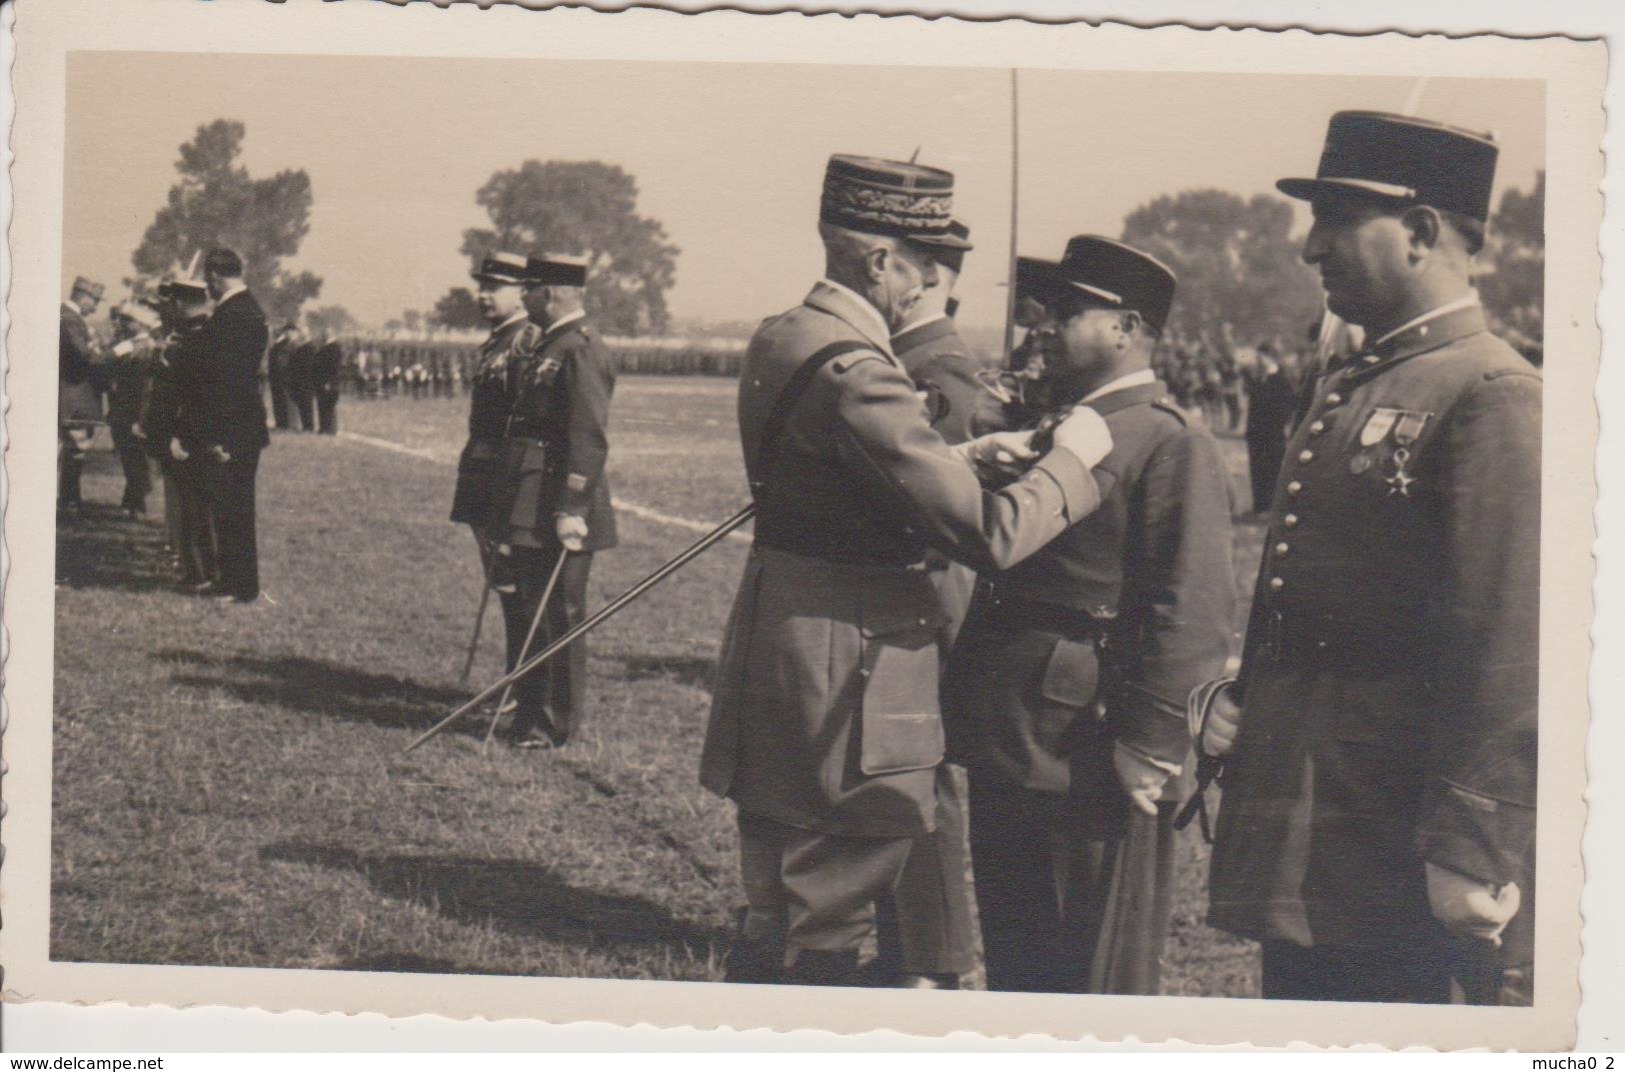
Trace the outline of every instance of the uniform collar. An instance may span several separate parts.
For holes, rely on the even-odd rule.
[[[1133,387],[1156,383],[1157,379],[1154,371],[1148,368],[1135,371],[1119,377],[1085,395],[1081,402],[1090,403],[1105,395]]]
[[[239,280],[226,289],[216,302],[216,308],[225,303],[239,294],[247,292],[246,284]]]
[[[1422,314],[1380,337],[1369,345],[1368,349],[1376,351],[1403,334],[1448,314],[1480,304],[1478,295],[1470,290],[1467,294],[1437,307]]]
[[[1152,373],[1146,378],[1141,380],[1137,374],[1133,374],[1134,383],[1117,386],[1108,385],[1110,391],[1098,391],[1087,397],[1084,403],[1103,417],[1134,406],[1154,403],[1167,396],[1167,388]]]
[[[889,330],[882,315],[868,300],[838,282],[825,278],[816,283],[805,300],[805,304],[843,320],[883,354],[889,357],[893,355]]]
[[[1484,312],[1475,295],[1470,295],[1465,299],[1447,304],[1385,336],[1379,344],[1352,358],[1342,371],[1351,382],[1362,382],[1411,358],[1487,330]]]
[[[562,317],[545,330],[543,338],[544,343],[549,342],[562,335],[585,326],[582,322],[586,316],[584,310],[579,310]]]
[[[62,306],[63,312],[81,320],[85,319],[84,315],[78,307],[69,301],[63,301]]]
[[[953,320],[945,314],[940,314],[911,325],[891,339],[893,351],[899,355],[916,348],[956,335],[956,327]]]
[[[524,322],[528,317],[524,311],[520,311],[513,314],[508,318],[495,326],[491,329],[490,339],[494,339],[505,333],[509,328]]]

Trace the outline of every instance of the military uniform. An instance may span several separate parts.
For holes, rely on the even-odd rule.
[[[512,547],[518,591],[503,598],[511,665],[516,663],[554,566],[564,549],[556,534],[556,517],[561,513],[584,518],[589,529],[580,551],[570,553],[561,570],[558,586],[532,644],[533,653],[584,620],[587,583],[594,552],[616,546],[617,532],[605,464],[608,452],[607,427],[614,377],[611,361],[596,333],[577,314],[542,331],[533,324],[534,346],[526,345],[508,365],[507,475],[493,504],[493,538]],[[582,723],[586,687],[588,648],[578,639],[562,654],[519,682],[514,693],[520,702],[509,734],[517,740],[541,732],[555,745],[565,744]]]
[[[469,524],[482,544],[488,542],[494,507],[493,494],[503,478],[508,421],[511,410],[509,387],[512,368],[539,343],[541,331],[521,312],[495,328],[478,350],[470,379],[471,391],[468,440],[460,455],[450,518],[454,523]]]
[[[1403,326],[1323,379],[1292,440],[1278,481],[1238,687],[1243,717],[1222,777],[1224,793],[1211,872],[1211,924],[1265,943],[1265,996],[1414,1001],[1447,1001],[1451,977],[1473,952],[1431,914],[1425,865],[1432,864],[1495,886],[1516,882],[1524,892],[1524,913],[1508,930],[1508,962],[1516,968],[1528,951],[1515,948],[1532,900],[1539,635],[1541,380],[1529,363],[1486,330],[1483,312],[1470,294]],[[1308,197],[1322,185],[1405,182],[1419,201],[1486,218],[1494,143],[1416,120],[1342,112],[1333,119],[1320,180],[1282,180],[1285,193]],[[1411,153],[1448,159],[1399,175]]]
[[[895,884],[912,839],[936,825],[936,772],[945,745],[938,701],[940,603],[923,561],[930,546],[977,567],[995,569],[1017,562],[1098,504],[1096,489],[1081,461],[1065,450],[1052,451],[1021,481],[997,494],[984,494],[971,468],[931,430],[913,384],[891,353],[889,333],[877,310],[857,294],[826,281],[814,287],[803,304],[763,324],[746,350],[738,409],[743,450],[757,505],[755,538],[724,639],[701,765],[702,784],[738,804],[743,878],[749,905],[742,936],[749,943],[787,935],[790,978],[803,982],[848,982],[858,946],[871,927],[874,897]],[[855,231],[889,225],[945,235],[953,179],[945,171],[836,156],[826,176],[822,219]],[[777,408],[782,393],[805,365],[804,388],[787,411]]]
[[[152,472],[145,444],[134,432],[151,388],[155,361],[151,355],[128,348],[121,354],[115,346],[108,396],[107,418],[124,477],[121,507],[133,516],[145,514],[147,496],[152,489]],[[113,312],[124,325],[123,333],[127,338],[142,330],[133,317],[151,313],[121,304]]]
[[[1114,448],[1095,470],[1103,505],[1018,566],[985,578],[948,665],[947,685],[951,754],[970,770],[971,838],[989,988],[999,990],[1155,994],[1172,899],[1173,793],[1151,818],[1135,809],[1116,772],[1114,756],[1123,745],[1167,770],[1189,769],[1185,698],[1193,687],[1221,672],[1232,646],[1235,610],[1228,483],[1215,441],[1205,428],[1190,423],[1148,368],[1116,379],[1081,399],[1106,419]],[[1085,235],[1072,241],[1055,272],[1067,283],[1083,282],[1161,327],[1173,294],[1174,277],[1154,261],[1117,243]]]
[[[70,301],[61,305],[59,340],[59,473],[58,504],[76,509],[81,503],[80,478],[84,455],[92,439],[95,424],[102,420],[101,391],[105,359],[96,346],[91,331],[81,310]],[[84,292],[100,298],[103,288],[80,278],[75,284],[74,293]]]

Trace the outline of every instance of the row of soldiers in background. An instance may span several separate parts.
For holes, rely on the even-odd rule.
[[[267,378],[271,400],[272,418],[276,429],[337,434],[337,406],[345,363],[343,350],[338,340],[304,332],[296,322],[288,322],[276,334],[268,351]]]
[[[144,516],[155,463],[162,478],[167,544],[175,558],[179,583],[195,593],[250,604],[259,598],[255,489],[259,453],[268,442],[259,373],[269,340],[264,315],[244,284],[242,259],[232,250],[216,249],[202,257],[202,277],[165,280],[149,298],[121,303],[111,311],[112,343],[102,347],[91,333],[86,318],[94,312],[105,290],[98,284],[79,277],[62,307],[59,354],[59,509],[71,515],[82,507],[80,478],[84,455],[97,424],[109,424],[125,478],[121,507],[133,517]],[[109,398],[105,415],[100,396]]]
[[[1173,274],[1148,255],[1095,235],[1072,238],[1059,262],[1022,258],[1016,283],[1032,377],[1023,369],[989,386],[954,333],[949,304],[969,231],[951,219],[953,176],[915,164],[836,155],[826,169],[819,225],[827,270],[800,307],[766,321],[750,343],[740,384],[739,431],[757,510],[755,540],[724,639],[702,760],[702,784],[735,802],[746,905],[726,970],[730,981],[859,984],[861,949],[877,922],[883,985],[952,986],[973,963],[977,901],[990,988],[1155,994],[1172,901],[1174,803],[1226,767],[1209,894],[1211,924],[1262,943],[1265,998],[1424,1002],[1529,1002],[1538,631],[1540,376],[1488,330],[1471,284],[1472,259],[1483,243],[1497,150],[1492,139],[1421,120],[1361,112],[1334,115],[1317,176],[1278,184],[1314,208],[1304,259],[1322,270],[1330,310],[1374,339],[1315,379],[1273,491],[1265,554],[1236,678],[1225,677],[1235,621],[1228,484],[1211,434],[1170,399],[1151,362],[1177,288]],[[1002,411],[1027,432],[987,431]]]

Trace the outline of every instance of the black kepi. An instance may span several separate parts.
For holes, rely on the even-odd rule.
[[[1126,244],[1096,235],[1081,235],[1070,239],[1059,263],[1028,257],[1017,258],[1017,291],[1044,303],[1059,288],[1080,292],[1105,307],[1130,309],[1139,313],[1152,328],[1160,332],[1166,324],[1176,288],[1176,275],[1157,259]]]

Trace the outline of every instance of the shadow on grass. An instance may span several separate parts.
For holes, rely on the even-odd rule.
[[[675,955],[703,960],[726,946],[726,932],[678,920],[665,908],[644,898],[575,887],[544,865],[525,860],[423,855],[368,855],[343,847],[288,841],[264,846],[258,855],[264,860],[307,864],[358,873],[381,895],[418,904],[459,923],[477,926],[487,925],[564,944],[607,951],[622,947],[629,952],[662,945]],[[344,967],[404,971],[445,971],[444,963],[429,957],[418,967],[416,957],[406,956],[395,966],[358,962]]]
[[[216,654],[186,649],[167,649],[154,653],[152,658],[178,666],[170,679],[175,684],[203,689],[220,689],[246,702],[272,704],[281,708],[387,727],[417,730],[426,728],[473,695],[463,689],[427,685],[393,675],[380,674],[329,661],[297,655]],[[447,732],[484,735],[483,720],[468,716]]]
[[[176,585],[168,554],[163,549],[163,526],[149,519],[131,519],[112,504],[87,501],[79,514],[58,516],[56,535],[56,574],[58,582],[74,588],[98,588],[137,592],[175,589]]]
[[[627,681],[637,681],[653,679],[669,679],[681,685],[710,691],[716,668],[716,657],[631,655],[623,657],[624,672],[623,679]]]

